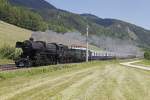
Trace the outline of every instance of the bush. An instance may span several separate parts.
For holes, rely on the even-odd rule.
[[[14,49],[16,48],[8,45],[5,45],[1,47],[0,50],[0,56],[1,58],[12,59],[17,59],[15,58],[19,57],[20,53],[21,55],[21,50],[17,49]]]
[[[144,54],[144,58],[148,60],[150,60],[150,51],[146,51]]]

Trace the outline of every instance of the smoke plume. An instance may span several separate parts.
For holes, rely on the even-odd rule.
[[[94,45],[100,48],[106,52],[110,52],[114,55],[120,57],[125,57],[131,55],[138,56],[142,56],[143,54],[140,49],[136,46],[136,43],[132,43],[134,42],[128,40],[124,40],[116,38],[109,37],[103,36],[100,37],[95,35],[90,35],[88,39],[89,43]],[[81,34],[82,33],[76,32],[61,33],[57,33],[52,31],[47,31],[45,32],[34,32],[32,35],[33,38],[37,41],[38,41],[55,42],[61,44],[67,45],[70,46],[76,44],[74,45],[84,46],[85,48],[86,44],[86,36]]]

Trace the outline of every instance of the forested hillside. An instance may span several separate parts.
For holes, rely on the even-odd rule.
[[[150,44],[150,31],[130,23],[119,20],[113,19],[103,19],[91,14],[77,14],[62,10],[55,7],[44,0],[7,0],[10,2],[8,3],[7,4],[6,0],[0,0],[0,8],[1,6],[0,15],[0,19],[2,20],[16,25],[22,27],[32,30],[36,31],[40,30],[45,31],[43,30],[49,29],[54,31],[63,33],[67,32],[76,31],[83,33],[82,34],[86,33],[86,29],[87,23],[89,26],[89,32],[91,35],[104,36],[113,37],[125,40],[133,41],[137,43],[141,46],[144,47],[148,47]]]
[[[102,26],[106,29],[109,30],[107,34],[110,33],[108,34],[112,37],[116,37],[129,40],[138,42],[141,46],[143,46],[147,47],[145,46],[150,45],[150,30],[147,30],[143,28],[133,24],[119,20],[115,19],[103,19],[93,15],[89,14],[82,14],[81,16],[85,17],[86,19],[96,23],[97,24]]]
[[[38,14],[22,7],[13,6],[8,3],[7,0],[0,0],[0,20],[2,20],[9,23],[13,24],[17,26],[19,26],[23,28],[29,29],[34,31],[38,31],[39,30],[43,31],[47,29],[47,24],[44,22],[42,17]]]

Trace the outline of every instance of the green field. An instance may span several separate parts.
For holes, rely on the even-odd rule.
[[[18,27],[4,22],[2,21],[0,21],[0,47],[4,45],[8,45],[15,46],[16,41],[21,41],[27,39],[31,36],[32,31],[31,31],[21,28]]]
[[[150,72],[133,68],[125,67],[120,65],[118,61],[103,61],[99,62],[93,62],[78,64],[56,65],[44,67],[34,68],[21,70],[10,72],[1,72],[0,75],[1,80],[0,85],[0,96],[1,100],[149,100],[150,96],[150,85],[149,87],[150,82],[149,77],[150,79]]]
[[[135,63],[135,65],[142,65],[140,66],[150,67],[150,60],[142,60],[139,62]]]

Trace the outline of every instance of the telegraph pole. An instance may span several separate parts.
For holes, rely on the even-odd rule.
[[[88,62],[88,58],[89,54],[88,49],[88,38],[89,30],[89,26],[87,24],[86,32],[87,30],[86,39],[86,62]]]

